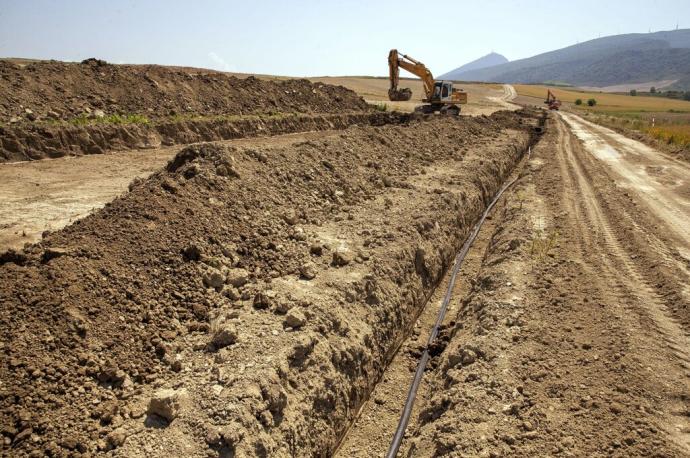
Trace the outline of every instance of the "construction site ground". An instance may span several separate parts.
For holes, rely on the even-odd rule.
[[[0,370],[0,428],[5,456],[383,456],[390,444],[416,364],[438,311],[455,255],[490,200],[507,179],[520,177],[493,208],[460,272],[441,333],[420,388],[399,456],[689,456],[690,446],[690,166],[566,111],[516,110],[512,86],[467,86],[471,102],[461,117],[372,118],[351,94],[326,84],[348,85],[371,103],[384,100],[386,80],[327,78],[312,86],[294,82],[312,116],[327,119],[316,130],[296,131],[309,123],[280,124],[277,135],[257,135],[205,143],[108,150],[98,154],[0,164],[0,328],[3,337]],[[324,94],[339,94],[353,115],[328,130],[337,109]],[[292,103],[267,82],[279,103]],[[198,135],[197,124],[184,127]]]

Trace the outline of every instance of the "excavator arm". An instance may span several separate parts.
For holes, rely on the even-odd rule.
[[[434,87],[434,79],[430,70],[422,63],[404,54],[399,54],[396,49],[392,49],[389,53],[388,62],[389,60],[389,75],[390,81],[389,96],[390,100],[410,100],[412,93],[409,88],[399,89],[399,68],[402,68],[415,75],[421,78],[427,99],[431,98]]]
[[[551,89],[547,89],[547,95],[546,99],[544,103],[548,104],[555,100],[556,100],[556,98],[554,94],[549,90]]]

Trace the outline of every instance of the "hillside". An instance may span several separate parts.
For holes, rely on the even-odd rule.
[[[609,85],[629,83],[640,83],[663,80],[678,80],[675,84],[676,89],[690,89],[690,81],[686,78],[690,71],[690,28],[681,30],[660,32],[645,34],[629,34],[604,37],[531,57],[485,68],[469,70],[454,74],[454,79],[481,81],[527,83],[541,83],[555,81],[576,85],[601,87]]]
[[[509,62],[507,58],[500,54],[493,52],[444,74],[439,76],[439,79],[457,79],[456,77],[464,72],[491,67]]]

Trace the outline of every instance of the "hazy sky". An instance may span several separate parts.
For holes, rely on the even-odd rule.
[[[0,0],[0,56],[80,61],[91,56],[117,63],[152,63],[197,66],[231,71],[302,76],[387,74],[387,51],[393,47],[424,61],[437,75],[495,50],[513,60],[606,35],[664,30],[690,27],[690,0],[545,0],[541,1],[501,0],[427,2],[400,0],[303,1],[297,0],[225,0],[154,0],[148,1],[108,0]]]

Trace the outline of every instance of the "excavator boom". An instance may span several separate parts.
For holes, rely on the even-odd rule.
[[[392,49],[389,53],[389,63],[390,81],[389,96],[401,96],[406,98],[397,98],[394,100],[409,100],[411,97],[411,91],[408,89],[398,89],[399,79],[399,69],[400,67],[417,76],[422,80],[425,92],[426,98],[429,99],[433,93],[434,79],[430,70],[422,63],[404,54],[399,54],[396,49]]]

